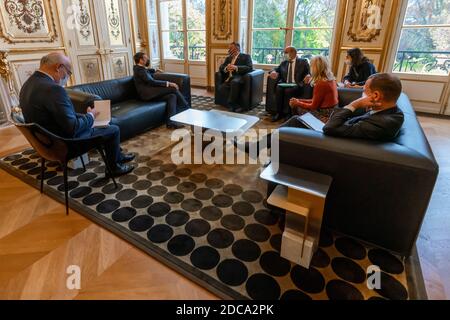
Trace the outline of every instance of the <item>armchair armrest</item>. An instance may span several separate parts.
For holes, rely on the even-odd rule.
[[[285,127],[279,129],[280,145],[280,162],[299,167],[303,163],[316,167],[309,170],[320,170],[327,167],[334,170],[339,170],[340,163],[343,164],[350,159],[357,159],[357,162],[363,166],[367,166],[367,171],[370,166],[395,166],[417,170],[431,171],[435,172],[439,170],[432,154],[420,153],[415,150],[393,142],[380,142],[355,139],[336,138],[327,136],[322,133],[313,130],[298,128],[289,128]]]
[[[87,93],[78,90],[70,89],[65,89],[68,94],[74,106],[75,111],[78,113],[85,114],[88,107],[92,107],[94,105],[94,101],[103,99],[100,96]]]

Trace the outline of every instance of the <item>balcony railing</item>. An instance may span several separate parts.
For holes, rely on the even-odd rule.
[[[284,52],[284,48],[278,47],[254,47],[252,50],[252,56],[255,62],[259,64],[280,64],[283,60]],[[298,53],[300,57],[308,59],[315,55],[320,55],[329,56],[329,48],[298,48]]]
[[[450,51],[422,51],[400,50],[397,54],[393,69],[394,72],[424,73],[441,74],[448,74],[450,70]]]
[[[204,61],[206,58],[206,46],[197,46],[193,45],[195,46],[189,46],[188,49],[188,56],[189,60],[200,61]],[[170,46],[170,50],[172,54],[173,58],[183,60],[184,58],[184,48],[183,46],[179,46],[173,45],[175,46]]]

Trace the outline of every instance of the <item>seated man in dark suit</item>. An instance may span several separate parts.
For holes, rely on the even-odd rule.
[[[106,139],[105,149],[108,163],[114,176],[118,176],[126,174],[132,171],[135,167],[124,164],[133,160],[135,155],[129,154],[122,154],[120,150],[120,131],[119,127],[112,125],[106,128],[93,128],[94,120],[99,114],[94,108],[88,108],[86,114],[79,114],[75,112],[74,107],[64,88],[68,80],[72,73],[72,68],[69,59],[61,53],[52,53],[42,58],[39,70],[34,73],[24,84],[20,93],[20,103],[24,117],[26,123],[36,123],[54,134],[64,138],[86,138],[94,136],[102,136]]]
[[[175,115],[181,110],[188,108],[188,104],[186,100],[179,90],[178,85],[172,82],[156,80],[153,76],[157,71],[153,69],[147,69],[150,65],[150,61],[147,55],[143,52],[139,52],[134,57],[136,65],[134,67],[134,80],[136,89],[141,100],[146,101],[156,100],[159,101],[165,101],[167,104],[167,127],[173,129],[181,127],[171,122],[170,118]]]
[[[240,52],[240,43],[232,42],[229,47],[229,55],[224,62],[219,68],[219,70],[222,74],[222,78],[225,81],[220,85],[229,90],[228,105],[233,112],[242,112],[242,109],[239,105],[239,101],[242,83],[242,76],[254,70],[251,56]]]
[[[302,97],[306,90],[312,91],[309,85],[309,81],[310,67],[308,61],[297,56],[297,49],[291,46],[286,48],[284,52],[285,56],[285,60],[269,74],[271,78],[278,81],[279,84],[296,84],[292,87],[285,87],[278,85],[276,90],[277,114],[273,116],[272,121],[275,122],[281,120],[286,116],[284,108],[287,107],[287,112],[290,112],[289,101],[294,97]]]
[[[326,135],[349,138],[358,138],[383,141],[393,139],[398,135],[399,131],[403,124],[404,120],[403,112],[397,107],[397,103],[402,91],[402,85],[400,79],[392,74],[385,73],[371,75],[364,86],[364,96],[341,109],[336,109],[323,129]],[[361,109],[370,110],[362,116],[355,116],[355,111]]]

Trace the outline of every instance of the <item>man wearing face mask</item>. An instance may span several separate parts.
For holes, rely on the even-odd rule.
[[[397,103],[402,91],[402,85],[400,79],[393,75],[386,73],[381,73],[370,76],[364,87],[364,93],[363,97],[353,102],[349,105],[341,109],[336,109],[323,129],[325,135],[348,138],[356,138],[385,141],[394,139],[398,134],[404,122],[404,113],[397,107]],[[367,111],[363,116],[355,116],[355,111],[362,109]]]
[[[167,104],[167,128],[174,129],[180,128],[180,126],[170,121],[170,118],[175,115],[180,111],[189,107],[187,101],[181,93],[177,84],[171,82],[158,80],[154,79],[154,75],[157,71],[153,69],[148,69],[150,65],[149,57],[144,52],[139,52],[134,57],[135,62],[134,71],[134,76],[133,76],[136,89],[141,100],[146,101],[156,100],[161,101],[165,101]]]
[[[297,56],[297,51],[295,47],[290,46],[284,49],[285,60],[268,75],[274,80],[278,80],[278,84],[291,84],[294,86],[287,87],[278,85],[276,90],[277,112],[272,118],[272,121],[275,122],[287,117],[290,111],[289,104],[290,99],[294,97],[302,97],[306,94],[311,94],[312,90],[310,86],[308,86],[310,79],[309,75],[310,73],[310,67],[308,61]]]
[[[20,103],[25,121],[27,123],[34,123],[38,124],[49,131],[63,138],[86,138],[96,136],[102,136],[105,140],[105,148],[107,160],[112,172],[113,176],[120,176],[131,172],[135,167],[124,164],[133,160],[135,156],[131,154],[122,154],[120,150],[120,128],[112,124],[106,128],[93,128],[94,121],[99,114],[94,108],[88,108],[86,114],[79,114],[75,112],[73,105],[63,86],[65,86],[72,73],[72,69],[69,59],[61,53],[53,53],[46,56],[41,59],[40,67],[24,84],[20,93]]]
[[[243,110],[239,105],[239,101],[241,89],[243,83],[242,76],[252,71],[253,71],[253,63],[250,55],[241,53],[240,48],[240,43],[234,42],[230,44],[228,53],[229,55],[224,62],[219,68],[219,70],[222,74],[222,78],[224,81],[221,85],[220,91],[228,91],[228,107],[234,112],[242,112]]]

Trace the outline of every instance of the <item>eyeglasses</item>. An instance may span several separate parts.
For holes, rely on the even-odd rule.
[[[63,64],[60,65],[63,66],[69,76],[70,77],[71,77],[73,73]]]

